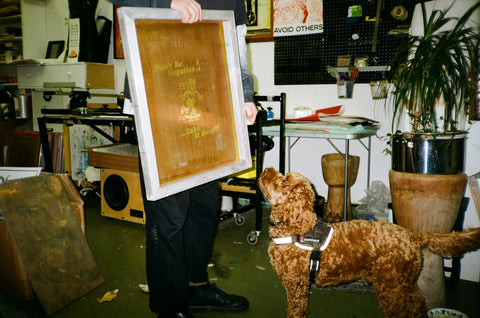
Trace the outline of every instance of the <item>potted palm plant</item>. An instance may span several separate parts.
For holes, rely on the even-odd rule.
[[[411,128],[408,132],[396,132],[392,138],[392,169],[398,171],[428,173],[455,173],[463,171],[466,133],[464,129],[471,97],[471,93],[475,86],[471,78],[480,30],[472,21],[472,17],[479,12],[480,3],[476,2],[460,17],[453,17],[448,15],[451,6],[443,10],[435,10],[428,16],[425,4],[420,4],[424,31],[419,34],[410,34],[405,42],[401,44],[390,62],[392,82],[395,86],[393,93],[393,127],[399,128],[402,124]]]
[[[416,232],[448,232],[452,230],[462,202],[467,178],[464,172],[466,137],[465,126],[473,89],[475,85],[472,80],[473,67],[480,33],[479,27],[480,21],[473,21],[480,12],[480,2],[473,0],[456,1],[452,0],[439,0],[417,4],[412,21],[420,14],[422,32],[417,33],[411,32],[389,63],[392,83],[394,87],[392,91],[392,128],[397,131],[392,136],[392,169],[389,174],[393,213],[397,223]],[[442,258],[424,251],[424,264],[418,283],[428,309],[446,305]],[[459,16],[452,15],[450,10],[466,4],[470,6]],[[449,1],[444,10],[428,10],[426,9]],[[405,131],[396,130],[407,127]]]

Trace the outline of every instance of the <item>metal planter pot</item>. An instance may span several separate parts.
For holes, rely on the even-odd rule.
[[[432,134],[406,133],[397,133],[392,136],[392,170],[400,172],[407,172],[427,174],[454,174],[464,172],[465,164],[466,142],[467,132],[437,134],[435,139]]]

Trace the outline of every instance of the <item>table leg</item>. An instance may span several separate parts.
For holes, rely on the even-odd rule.
[[[370,182],[370,176],[371,158],[371,138],[369,135],[368,140],[367,158],[367,190],[369,190]]]
[[[40,137],[42,148],[43,157],[44,157],[45,172],[54,172],[53,170],[52,159],[49,142],[48,141],[48,137],[45,120],[41,117],[39,117],[37,121],[38,122]]]
[[[287,151],[287,171],[284,171],[284,175],[285,174],[290,171],[290,160],[291,144],[290,137],[287,137],[287,147],[286,145]]]
[[[348,170],[349,148],[349,140],[345,138],[345,153],[344,157],[345,161],[345,165],[344,182],[345,182],[344,187],[344,221],[347,221],[347,215],[348,187],[348,179],[349,181],[348,174]]]
[[[289,135],[288,140],[288,171],[286,172],[291,172],[291,156],[290,152],[291,150],[294,146],[300,139],[300,137],[296,137],[296,139],[293,143],[292,145],[291,141],[291,137]],[[283,173],[285,172],[279,171]]]

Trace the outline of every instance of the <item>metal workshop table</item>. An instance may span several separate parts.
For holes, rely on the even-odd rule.
[[[133,127],[134,123],[132,116],[121,114],[117,115],[45,115],[37,118],[42,146],[42,151],[44,159],[46,172],[53,172],[52,159],[50,149],[50,145],[48,141],[47,126],[48,123],[53,124],[80,125],[79,124],[87,125],[99,133],[106,138],[114,143],[119,142],[96,126],[120,126],[120,141],[124,137],[125,127]]]
[[[345,160],[345,180],[344,203],[344,221],[347,217],[348,164],[350,140],[357,140],[367,151],[367,189],[369,189],[370,181],[371,147],[371,138],[379,128],[378,126],[366,126],[361,129],[347,129],[343,132],[339,132],[339,129],[332,129],[330,131],[319,125],[318,129],[312,128],[312,124],[306,124],[296,123],[294,124],[286,124],[285,132],[285,136],[287,139],[287,145],[288,171],[290,171],[291,165],[291,150],[298,141],[302,138],[307,138],[322,139],[327,141]],[[269,136],[280,136],[280,131],[279,126],[271,126],[269,127],[264,127],[263,134]],[[344,151],[342,152],[331,140],[344,140]],[[283,158],[280,162],[284,162],[285,158],[285,154],[280,151],[279,155],[281,160]],[[367,140],[366,144],[364,141],[365,137]]]

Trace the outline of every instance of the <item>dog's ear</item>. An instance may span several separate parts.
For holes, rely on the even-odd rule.
[[[313,206],[314,206],[315,194],[309,180],[298,174],[290,174],[286,176],[285,182],[288,183],[286,198],[288,198],[284,203],[284,208],[287,212],[285,223],[292,227],[294,227],[300,232],[297,234],[303,234],[309,231],[314,225],[316,221]]]
[[[288,174],[289,177],[293,178],[293,180],[289,180],[292,188],[290,192],[294,193],[297,201],[302,202],[305,204],[311,204],[313,205],[315,197],[315,193],[310,182],[303,175],[297,174]]]
[[[313,206],[315,198],[315,193],[310,183],[306,180],[306,182],[301,185],[302,188],[301,193],[303,194],[305,202],[312,205]]]

